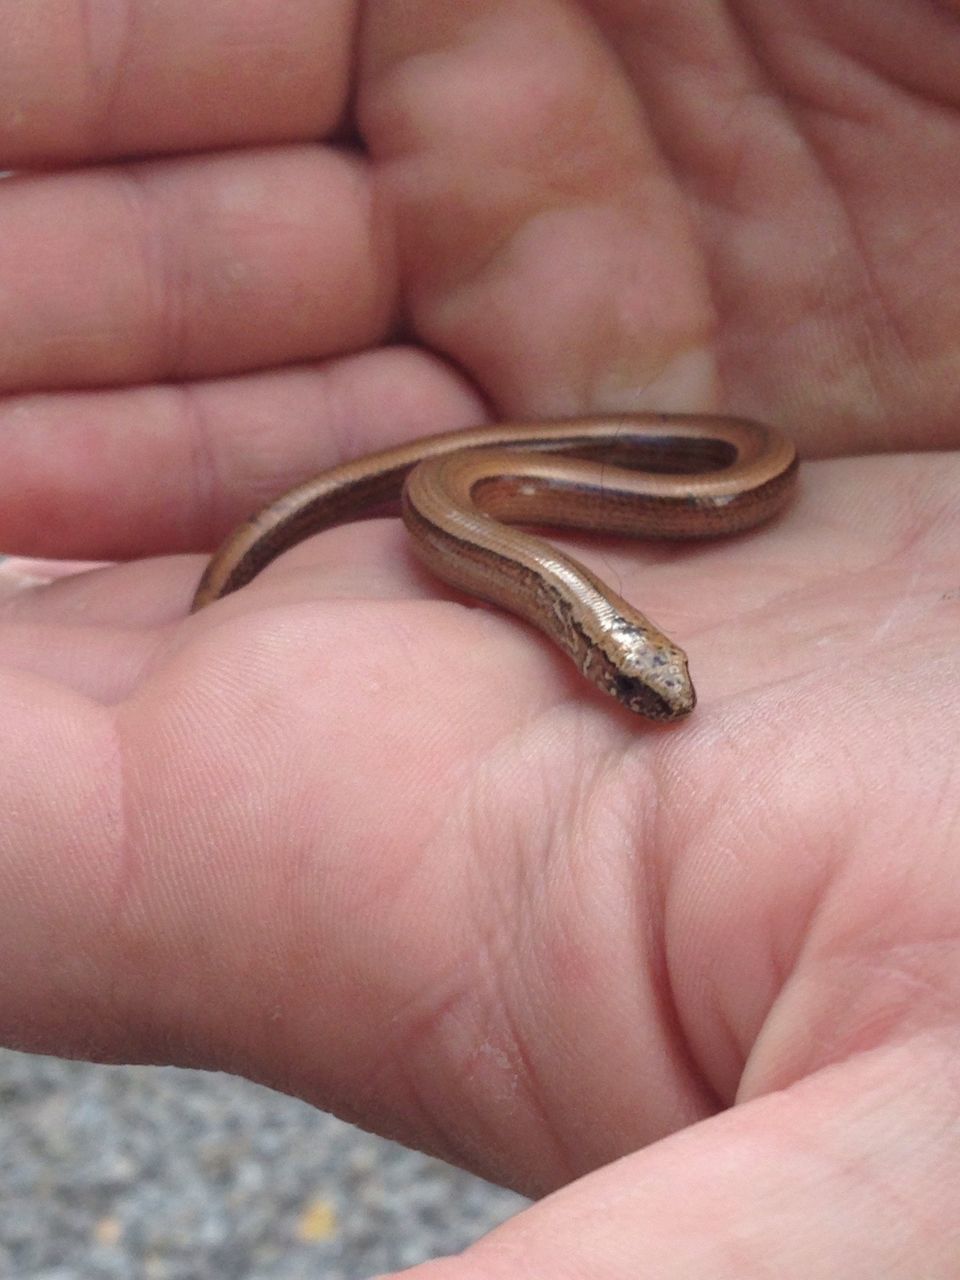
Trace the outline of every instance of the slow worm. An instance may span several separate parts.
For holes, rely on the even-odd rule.
[[[672,720],[690,713],[696,701],[685,654],[651,622],[579,562],[532,534],[507,526],[515,522],[672,539],[708,537],[741,532],[770,518],[786,503],[794,486],[797,462],[794,444],[773,428],[746,420],[714,416],[642,414],[492,426],[428,437],[330,469],[283,496],[237,529],[210,560],[192,603],[193,612],[249,583],[268,563],[301,540],[334,525],[383,513],[402,498],[403,516],[418,555],[437,576],[457,588],[502,606],[539,627],[571,658],[586,677],[631,710],[654,720]]]

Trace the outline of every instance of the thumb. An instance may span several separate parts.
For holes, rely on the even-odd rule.
[[[676,1280],[710,1276],[710,1280],[862,1280],[918,1280],[954,1280],[960,1272],[960,1215],[956,1199],[960,1164],[960,1101],[950,1044],[915,1043],[869,1054],[823,1071],[789,1089],[743,1105],[585,1177],[516,1217],[457,1259],[441,1260],[403,1273],[405,1280],[633,1280]]]

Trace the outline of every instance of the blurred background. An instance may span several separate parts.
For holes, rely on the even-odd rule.
[[[445,1165],[365,1134],[288,1097],[229,1076],[170,1068],[106,1067],[0,1051],[0,1278],[15,1280],[362,1280],[460,1249],[523,1206],[524,1200]]]

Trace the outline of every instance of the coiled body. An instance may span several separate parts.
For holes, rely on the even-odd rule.
[[[772,517],[787,502],[795,483],[797,460],[793,443],[772,428],[746,420],[712,416],[641,414],[493,426],[429,437],[331,469],[285,495],[236,530],[211,559],[192,602],[194,611],[247,584],[280,553],[324,528],[385,512],[402,497],[403,516],[417,553],[436,574],[451,585],[502,606],[537,626],[571,657],[587,678],[636,713],[662,721],[687,715],[696,702],[685,655],[656,626],[576,560],[512,523],[531,523],[661,538],[714,537],[746,530]]]

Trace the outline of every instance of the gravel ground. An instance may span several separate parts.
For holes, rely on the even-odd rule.
[[[106,1067],[0,1051],[0,1278],[13,1280],[361,1280],[460,1249],[523,1206],[523,1200],[443,1164],[357,1131],[295,1100],[232,1077],[170,1068]]]

